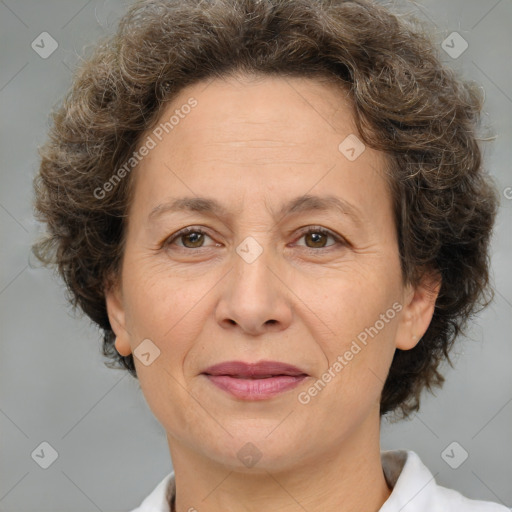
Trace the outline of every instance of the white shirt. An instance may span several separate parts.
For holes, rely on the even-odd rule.
[[[387,483],[392,489],[392,493],[379,510],[379,512],[510,512],[510,508],[488,501],[472,500],[453,490],[438,485],[429,469],[424,465],[415,451],[406,450],[381,451],[381,459],[384,473]],[[131,512],[170,512],[169,502],[175,491],[174,472],[170,472],[144,500],[141,505]]]

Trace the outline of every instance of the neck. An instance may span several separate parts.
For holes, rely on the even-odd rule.
[[[331,445],[325,453],[317,453],[313,456],[296,459],[297,463],[285,470],[273,471],[271,465],[256,465],[249,470],[241,470],[221,464],[201,454],[168,435],[168,441],[174,468],[176,485],[176,512],[186,512],[198,510],[202,512],[254,512],[264,510],[278,510],[282,512],[311,512],[320,511],[353,512],[360,511],[377,512],[391,493],[384,477],[380,458],[379,419],[366,425],[359,425],[358,429],[335,447]]]

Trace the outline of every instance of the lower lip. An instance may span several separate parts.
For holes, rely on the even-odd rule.
[[[306,375],[296,376],[281,376],[259,379],[246,379],[222,375],[215,376],[211,375],[205,375],[214,385],[223,390],[240,399],[247,400],[263,400],[267,399],[294,388],[305,379]]]

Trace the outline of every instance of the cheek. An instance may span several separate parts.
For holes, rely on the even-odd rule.
[[[150,410],[167,432],[172,432],[176,435],[182,435],[186,438],[191,425],[204,423],[204,419],[201,415],[201,409],[195,401],[191,401],[190,396],[181,377],[176,370],[169,366],[167,362],[159,358],[149,367],[137,366],[140,387]]]
[[[330,281],[328,294],[323,294],[324,300],[320,315],[329,328],[328,332],[319,335],[318,341],[327,359],[320,378],[330,390],[325,395],[325,399],[332,400],[333,393],[341,411],[348,407],[353,410],[378,401],[381,389],[384,384],[395,349],[394,342],[401,305],[396,299],[399,295],[396,283],[382,273],[358,273],[352,272],[346,274],[336,282]]]
[[[327,346],[329,363],[321,375],[316,375],[310,386],[298,398],[300,404],[309,409],[308,414],[314,416],[325,428],[325,435],[340,436],[347,435],[346,429],[340,429],[338,425],[345,425],[349,430],[360,424],[371,411],[379,409],[380,397],[394,353],[394,339],[395,325],[391,321],[383,329],[372,337],[373,331],[367,337],[364,343],[360,341],[363,337],[357,338],[356,333],[352,336],[339,336],[337,341]],[[359,320],[354,319],[354,323],[350,328],[353,333],[366,332],[354,324],[362,325]]]
[[[393,306],[399,294],[395,283],[370,272],[360,273],[356,272],[352,271],[343,273],[315,283],[315,288],[323,291],[320,293],[303,290],[302,297],[309,297],[303,301],[311,303],[320,320],[319,324],[324,326],[322,337],[326,352],[330,359],[334,359],[348,350],[353,341],[359,341],[361,346],[366,342],[373,339],[387,339],[391,337],[395,329],[393,320],[397,317],[397,313]]]
[[[178,278],[169,276],[169,272],[163,272],[158,269],[149,269],[144,272],[140,266],[138,271],[133,271],[126,281],[126,296],[129,297],[127,310],[128,314],[127,319],[130,329],[132,351],[144,339],[150,339],[160,351],[158,357],[148,367],[134,357],[140,385],[148,406],[159,421],[169,429],[176,432],[187,431],[191,415],[196,414],[190,406],[190,397],[187,391],[188,382],[185,373],[185,363],[189,354],[200,334],[205,322],[204,313],[206,305],[205,295],[208,289],[207,284],[199,280],[188,281]]]
[[[204,276],[192,279],[183,278],[169,266],[160,264],[148,265],[143,261],[139,262],[135,260],[127,268],[124,288],[127,301],[128,322],[136,336],[154,338],[155,342],[165,347],[170,339],[187,339],[179,334],[198,326],[197,316],[202,312],[201,304],[208,290],[213,286],[212,277]]]

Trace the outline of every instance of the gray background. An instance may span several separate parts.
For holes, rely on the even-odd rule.
[[[84,48],[113,27],[127,2],[94,0],[54,1],[0,0],[0,100],[1,104],[0,271],[0,444],[0,511],[50,511],[129,510],[137,505],[172,468],[164,431],[147,407],[137,382],[125,372],[105,369],[100,351],[100,333],[85,319],[73,314],[67,305],[62,284],[48,270],[39,268],[29,255],[30,244],[41,228],[32,218],[32,178],[38,167],[37,146],[44,143],[50,109],[59,101],[69,85],[71,73]],[[408,421],[382,427],[382,449],[408,448],[416,451],[441,484],[455,489],[472,498],[491,500],[512,506],[512,372],[511,320],[512,316],[512,188],[511,155],[512,71],[511,60],[512,0],[430,0],[419,3],[406,3],[406,8],[431,24],[439,43],[456,30],[470,45],[457,60],[442,52],[448,64],[481,84],[486,93],[484,124],[498,139],[485,145],[486,163],[500,186],[502,203],[493,246],[493,275],[497,290],[495,303],[477,318],[467,339],[460,341],[455,352],[456,370],[447,370],[447,382],[436,398],[425,394],[421,412]],[[35,463],[30,454],[45,440],[58,451],[58,459],[45,471]],[[466,462],[453,470],[440,455],[454,440],[470,454]],[[58,42],[58,49],[46,59],[41,58],[30,45],[45,30]],[[461,448],[455,447],[454,456],[460,458]]]

